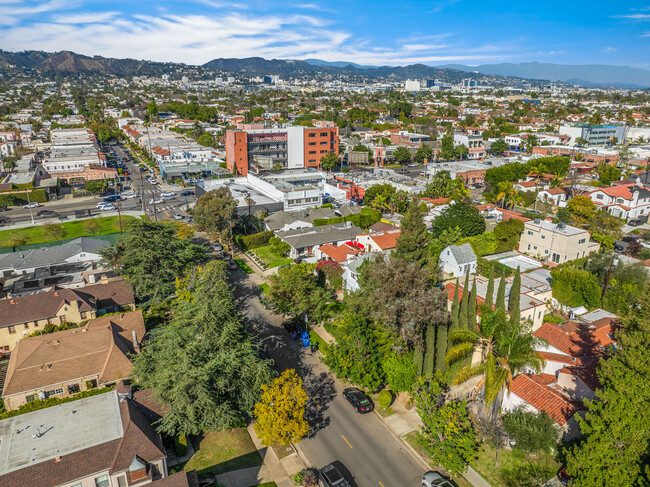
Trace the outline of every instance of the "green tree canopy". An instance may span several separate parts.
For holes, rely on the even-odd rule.
[[[409,262],[415,262],[424,265],[429,254],[427,245],[428,239],[428,234],[426,226],[423,220],[424,211],[421,203],[417,200],[412,200],[400,224],[401,232],[396,242],[396,246],[393,254],[397,257]]]
[[[204,247],[193,244],[188,240],[176,237],[176,227],[167,223],[148,222],[140,220],[131,220],[127,231],[123,234],[117,243],[99,251],[105,263],[114,268],[129,282],[136,296],[140,299],[150,299],[154,302],[162,301],[174,292],[174,280],[182,276],[188,267],[206,262],[208,256]]]
[[[175,303],[173,315],[168,324],[161,327],[143,344],[141,353],[134,357],[133,377],[139,387],[152,388],[156,397],[169,408],[158,427],[159,431],[172,435],[180,433],[193,434],[236,427],[245,422],[259,398],[261,386],[270,382],[273,374],[268,361],[259,359],[256,350],[239,317],[229,286],[225,280],[226,272],[224,264],[219,261],[213,261],[202,268],[193,270],[186,278],[179,281],[179,300]]]
[[[313,318],[317,316],[328,300],[329,296],[327,290],[319,284],[314,273],[314,264],[302,263],[280,269],[277,274],[271,276],[269,283],[270,287],[268,293],[280,313],[301,317],[306,314]]]
[[[214,235],[220,235],[223,240],[230,240],[230,228],[235,224],[237,205],[230,191],[227,187],[221,187],[201,195],[197,202],[193,213],[194,221],[198,229]]]
[[[412,160],[411,152],[404,146],[398,146],[393,153],[393,156],[398,163],[403,164],[409,164]]]
[[[559,439],[559,431],[553,419],[545,412],[531,412],[518,409],[506,414],[503,419],[503,426],[508,435],[515,440],[516,444],[515,448],[523,451],[529,454],[550,453],[553,448],[555,448]]]
[[[433,231],[434,235],[440,235],[443,231],[459,227],[462,237],[468,237],[482,234],[485,230],[486,225],[483,217],[475,206],[470,201],[459,201],[453,203],[440,214],[433,222]]]

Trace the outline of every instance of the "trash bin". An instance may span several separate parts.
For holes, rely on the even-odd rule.
[[[301,335],[303,346],[304,347],[309,347],[310,345],[310,339],[309,334],[307,331],[303,331]]]

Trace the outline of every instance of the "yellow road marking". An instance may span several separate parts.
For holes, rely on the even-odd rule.
[[[344,435],[341,435],[344,440],[348,445],[351,449],[353,449],[352,445],[349,442],[345,437]]]
[[[380,481],[379,480],[379,485],[382,487],[384,487],[383,483]]]
[[[165,212],[164,210],[165,215],[170,216],[170,215],[166,209]]]

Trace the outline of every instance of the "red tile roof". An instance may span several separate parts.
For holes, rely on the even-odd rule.
[[[545,339],[551,346],[572,357],[596,356],[601,354],[602,348],[614,343],[614,339],[610,338],[615,324],[615,320],[610,318],[603,318],[591,323],[568,322],[561,326],[549,323],[544,323],[540,328],[532,333],[539,338]]]
[[[573,401],[551,385],[555,382],[555,376],[548,374],[533,375],[529,374],[519,374],[512,382],[510,391],[539,411],[545,411],[555,421],[562,426],[566,424],[575,414],[578,411],[582,409],[581,405]]]
[[[516,212],[508,210],[502,209],[497,209],[498,212],[502,213],[503,219],[505,221],[513,219],[517,219],[523,222],[531,221],[531,219],[524,217],[520,214]]]
[[[330,244],[325,244],[318,249],[333,260],[340,263],[348,260],[350,256],[356,255],[360,253],[360,250],[345,244],[337,246]]]
[[[371,234],[369,237],[380,249],[385,250],[395,248],[396,244],[396,241],[399,237],[401,233],[400,231],[395,231],[393,232],[388,232],[381,234]]]

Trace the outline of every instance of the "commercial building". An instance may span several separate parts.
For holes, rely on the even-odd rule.
[[[486,149],[481,135],[466,134],[460,133],[454,133],[454,147],[462,145],[468,148],[468,159],[481,159],[485,157],[486,153]]]
[[[538,219],[531,221],[524,222],[524,230],[521,235],[519,246],[519,251],[534,257],[542,261],[552,262],[558,264],[584,257],[599,250],[600,244],[590,241],[590,233],[586,230],[571,226],[561,222],[556,224],[546,220]]]
[[[612,145],[617,142],[623,142],[625,139],[626,127],[623,125],[600,125],[579,124],[571,126],[567,125],[559,126],[559,134],[570,136],[570,140],[569,145],[577,145],[576,140],[579,138],[586,140],[589,145],[604,145],[608,144]]]
[[[323,121],[318,127],[295,126],[284,128],[246,130],[226,130],[226,163],[229,170],[239,175],[247,176],[250,172],[257,173],[287,169],[319,168],[321,160],[327,153],[332,152],[338,155],[339,147],[338,126]]]

